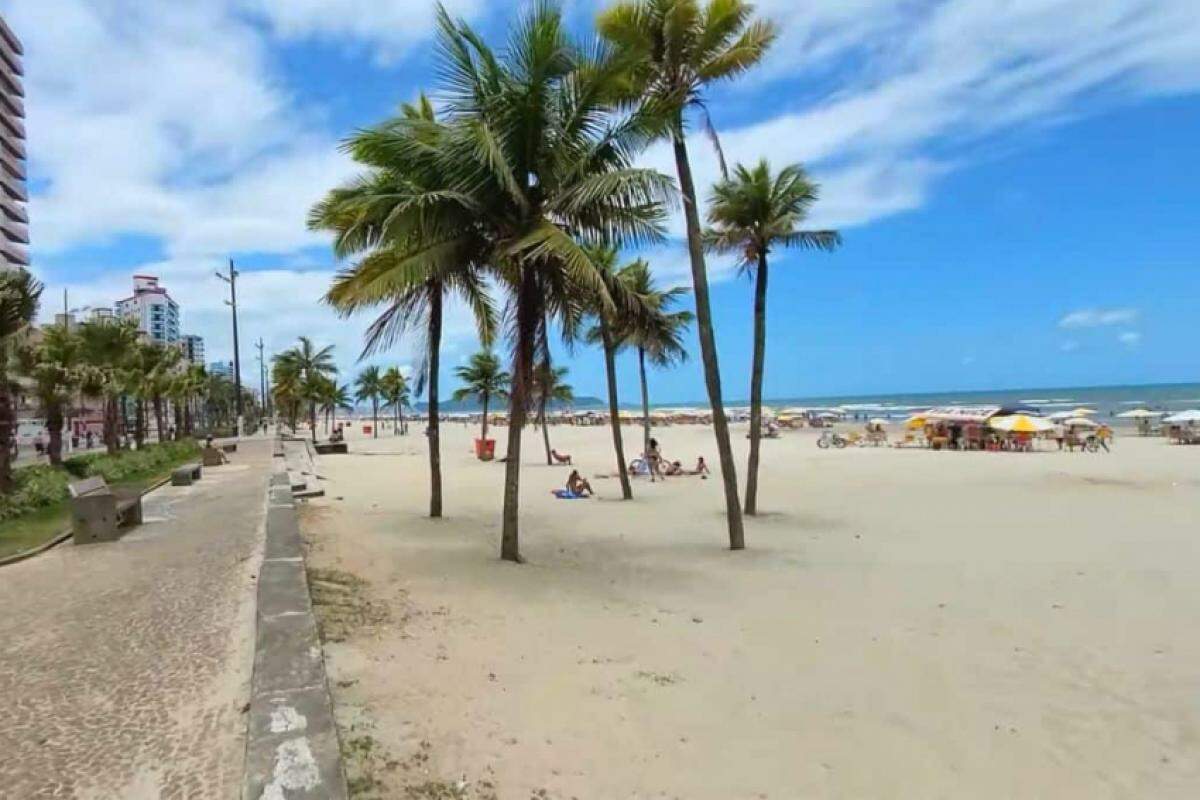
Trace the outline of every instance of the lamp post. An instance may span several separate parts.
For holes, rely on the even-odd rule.
[[[229,259],[229,274],[225,275],[219,271],[215,272],[216,276],[230,285],[230,299],[224,302],[231,307],[232,313],[233,346],[234,354],[234,371],[237,437],[242,436],[243,418],[243,402],[241,390],[240,362],[238,336],[236,285],[236,279],[239,273],[235,269],[233,260]]]
[[[266,379],[264,353],[264,342],[260,336],[256,345],[258,352],[258,359],[260,363],[260,396],[262,408],[262,414],[264,423],[268,416],[268,404],[266,388]]]

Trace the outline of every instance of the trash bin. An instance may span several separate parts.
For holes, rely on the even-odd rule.
[[[368,424],[362,425],[362,430],[363,434],[370,435],[372,432],[372,425]]]
[[[475,439],[475,449],[478,460],[494,460],[495,443],[495,439]]]

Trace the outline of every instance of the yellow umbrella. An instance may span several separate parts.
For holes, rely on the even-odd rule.
[[[993,417],[988,423],[990,427],[997,430],[1020,433],[1038,433],[1053,429],[1055,425],[1047,420],[1022,414],[999,417]]]
[[[926,417],[921,416],[914,416],[905,421],[906,429],[913,430],[924,428],[927,423]]]

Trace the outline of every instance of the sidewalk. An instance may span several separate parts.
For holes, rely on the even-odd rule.
[[[232,798],[240,793],[245,747],[245,716],[253,656],[255,581],[261,559],[266,489],[271,459],[270,443],[243,440],[230,465],[206,469],[202,480],[190,487],[163,487],[144,498],[145,524],[115,543],[77,547],[67,544],[0,572],[0,694],[6,707],[0,723],[0,797]]]

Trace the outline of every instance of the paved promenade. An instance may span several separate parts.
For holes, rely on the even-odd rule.
[[[239,794],[244,760],[245,716],[253,658],[255,581],[261,556],[266,487],[271,459],[269,441],[244,441],[228,466],[204,470],[204,479],[190,487],[163,487],[145,498],[145,524],[115,543],[76,547],[68,543],[30,560],[0,569],[0,738],[0,798],[235,798]]]

